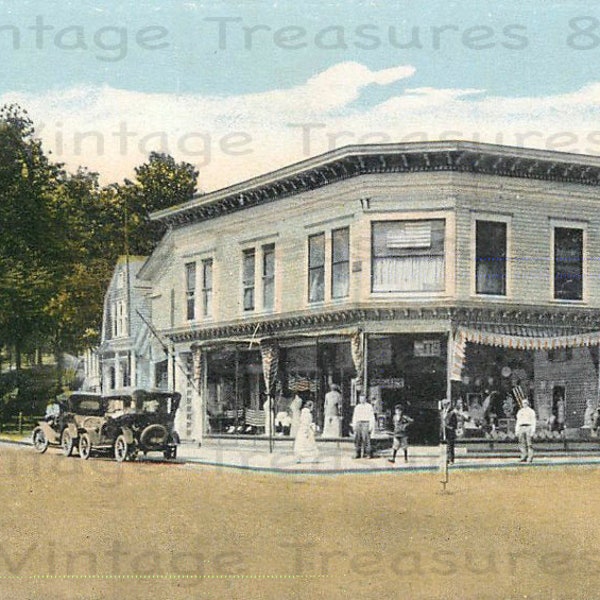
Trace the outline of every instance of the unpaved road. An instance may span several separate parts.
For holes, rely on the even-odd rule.
[[[600,598],[600,566],[599,469],[593,467],[527,468],[451,473],[450,492],[442,495],[438,474],[420,473],[324,476],[259,474],[203,467],[153,463],[117,464],[110,460],[65,458],[53,451],[39,457],[31,448],[0,445],[0,600],[151,598],[174,599],[251,598],[410,598],[478,599],[493,598]]]

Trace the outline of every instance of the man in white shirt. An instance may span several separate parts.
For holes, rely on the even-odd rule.
[[[532,462],[533,458],[533,450],[532,439],[536,429],[536,416],[535,411],[529,406],[529,402],[526,398],[522,400],[522,408],[517,412],[515,430],[518,437],[518,441],[520,454],[520,462]]]
[[[353,429],[355,438],[355,458],[361,458],[361,454],[363,458],[373,458],[371,447],[371,436],[375,428],[375,420],[374,411],[372,405],[366,402],[366,396],[362,394],[359,397],[359,402],[354,409],[351,425]]]

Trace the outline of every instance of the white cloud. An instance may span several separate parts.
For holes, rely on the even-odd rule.
[[[409,82],[416,70],[407,64],[376,71],[357,63],[339,63],[312,77],[303,84],[287,90],[280,89],[232,97],[166,94],[149,94],[106,87],[82,87],[48,92],[42,95],[7,93],[0,96],[0,103],[17,102],[27,109],[36,123],[46,148],[52,150],[55,160],[64,161],[72,171],[81,164],[100,172],[105,183],[132,176],[134,166],[144,163],[150,150],[168,151],[178,160],[186,160],[199,166],[201,188],[211,190],[347,144],[457,138],[596,154],[600,154],[600,130],[593,130],[593,123],[599,123],[600,83],[593,83],[566,94],[538,97],[494,97],[479,89],[438,89],[432,86],[390,90],[388,97],[375,103],[357,102],[367,87]]]

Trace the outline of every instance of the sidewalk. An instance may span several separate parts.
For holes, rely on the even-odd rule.
[[[440,468],[440,456],[441,450],[439,446],[413,446],[409,448],[409,459],[406,463],[400,453],[393,464],[388,461],[391,456],[391,450],[385,450],[373,459],[355,459],[353,444],[346,442],[319,443],[319,462],[309,463],[297,463],[293,454],[293,441],[277,440],[270,453],[268,440],[260,437],[255,440],[239,439],[208,439],[204,440],[201,448],[194,444],[184,443],[178,447],[178,459],[185,463],[208,465],[218,467],[270,472],[332,474],[351,473],[372,473],[418,471],[434,471]],[[468,456],[465,448],[457,446],[456,461],[449,470],[488,468],[525,468],[567,465],[591,465],[600,466],[600,455],[579,455],[575,452],[560,455],[542,454],[536,455],[533,464],[519,464],[519,455],[515,446],[514,455]]]
[[[354,459],[354,445],[348,441],[318,442],[319,456],[317,463],[297,463],[293,453],[293,441],[279,439],[275,441],[270,452],[268,438],[259,437],[247,439],[206,438],[200,448],[197,444],[185,442],[179,445],[176,463],[269,473],[306,474],[407,473],[439,470],[441,462],[440,456],[442,449],[438,446],[410,446],[409,459],[406,463],[400,453],[393,464],[388,461],[391,456],[391,449],[382,450],[374,459]],[[600,454],[569,452],[565,453],[537,452],[531,465],[520,463],[517,449],[512,453],[493,454],[486,456],[479,454],[467,454],[466,447],[456,446],[456,464],[449,466],[450,471],[482,469],[511,468],[527,469],[543,467],[580,466],[600,467]],[[31,437],[5,437],[0,434],[0,444],[18,445],[29,451],[31,444]],[[164,460],[160,454],[154,453],[140,459],[159,463]],[[60,452],[59,447],[51,447],[53,452]]]

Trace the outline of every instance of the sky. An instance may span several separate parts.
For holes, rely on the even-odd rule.
[[[16,102],[29,112],[47,152],[73,172],[80,165],[100,173],[103,184],[134,177],[134,167],[146,161],[150,151],[162,151],[198,166],[200,190],[211,191],[348,144],[461,139],[600,155],[600,2],[572,0],[306,0],[236,0],[221,2],[186,0],[89,1],[5,0],[0,6],[0,104]]]

